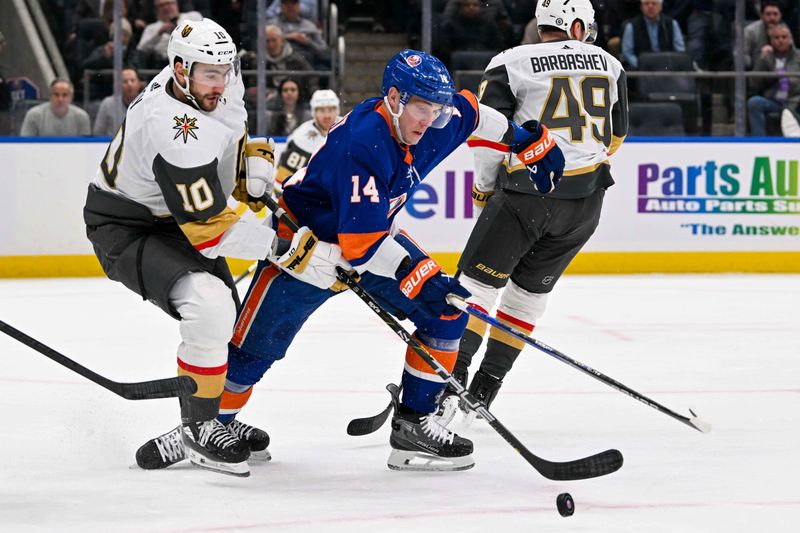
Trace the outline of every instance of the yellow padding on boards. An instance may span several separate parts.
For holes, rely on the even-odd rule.
[[[800,273],[800,252],[789,251],[785,252],[580,252],[565,271],[569,274],[632,274],[655,273]],[[457,264],[461,253],[431,253],[432,257],[451,275],[457,271]]]
[[[567,269],[568,274],[626,274],[649,273],[800,273],[800,252],[781,252],[580,252]],[[75,277],[104,276],[103,272],[95,256],[91,255],[39,255],[35,256],[0,256],[0,278]],[[430,254],[451,275],[456,272],[460,252]],[[253,262],[248,260],[227,259],[234,276],[243,273]]]

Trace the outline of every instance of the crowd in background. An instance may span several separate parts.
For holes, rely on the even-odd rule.
[[[112,99],[112,69],[114,54],[113,0],[43,0],[52,30],[69,70],[69,79],[57,79],[49,88],[49,102],[30,109],[21,128],[20,135],[68,134],[75,135],[109,135],[116,127],[108,118],[118,115],[115,108],[125,107],[151,76],[167,64],[166,51],[169,34],[180,21],[210,17],[219,22],[238,43],[244,73],[256,68],[257,23],[256,0],[122,0],[121,40],[124,66],[122,95]],[[674,70],[712,71],[733,70],[734,16],[735,0],[592,0],[599,28],[596,44],[616,55],[628,70],[655,70],[646,59],[654,53],[674,52],[686,57],[686,63],[671,64]],[[264,28],[268,135],[284,136],[309,117],[308,99],[316,89],[329,87],[329,78],[306,74],[331,69],[331,52],[324,37],[325,17],[317,0],[267,0],[267,24]],[[538,42],[534,0],[433,0],[433,51],[455,71],[481,71],[492,55],[511,46]],[[783,73],[800,71],[800,59],[794,44],[800,30],[800,3],[796,0],[745,0],[744,63],[746,70]],[[349,20],[369,20],[367,31],[406,33],[411,47],[420,47],[422,1],[394,2],[369,2],[362,0],[338,0],[341,27],[346,30]],[[751,78],[749,82],[748,119],[751,135],[774,133],[775,115],[786,109],[795,114],[800,100],[800,77]],[[692,89],[703,114],[699,132],[687,127],[687,134],[710,132],[710,95],[720,87],[712,81],[699,81]],[[257,98],[255,76],[245,74],[246,99],[252,122]],[[0,112],[11,105],[2,70],[3,37],[0,32]],[[633,78],[629,80],[632,101],[652,99],[643,85]],[[72,100],[88,90],[89,109],[81,110]],[[732,95],[723,88],[729,109]],[[84,125],[89,116],[94,120],[88,131]],[[93,73],[84,84],[85,72]]]

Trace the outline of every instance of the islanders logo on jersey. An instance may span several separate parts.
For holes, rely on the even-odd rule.
[[[187,143],[188,139],[190,136],[195,139],[199,139],[194,131],[200,128],[196,125],[197,117],[189,118],[186,113],[182,117],[174,116],[173,119],[176,122],[172,129],[177,130],[176,134],[174,135],[173,140],[178,139],[182,134],[184,143]]]
[[[415,54],[407,57],[406,60],[407,64],[411,67],[416,67],[421,64],[422,60],[420,56]]]

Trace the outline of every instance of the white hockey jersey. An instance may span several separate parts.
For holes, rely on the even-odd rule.
[[[280,157],[277,172],[276,182],[281,185],[285,180],[301,168],[307,166],[308,162],[313,154],[325,143],[326,137],[316,125],[313,118],[301,124],[288,136],[286,146]]]
[[[240,78],[226,90],[215,111],[205,112],[179,100],[172,94],[172,80],[169,67],[165,67],[128,107],[125,119],[109,145],[93,183],[101,189],[117,194],[146,206],[157,217],[173,216],[193,246],[209,258],[220,255],[252,259],[264,259],[271,248],[274,233],[272,229],[250,220],[244,221],[226,204],[240,177],[243,150],[247,141],[247,114],[243,102],[244,86]]]
[[[574,40],[560,40],[551,42],[519,46],[502,52],[494,57],[487,67],[479,89],[480,102],[498,110],[509,119],[521,124],[529,120],[538,120],[549,128],[566,160],[564,176],[556,189],[547,196],[562,198],[578,198],[587,196],[599,187],[607,187],[613,184],[608,167],[608,156],[618,148],[628,131],[626,77],[620,62],[599,47]],[[480,190],[488,191],[497,186],[516,191],[537,194],[521,162],[503,145],[472,139],[468,144],[474,149],[477,173],[476,182]]]

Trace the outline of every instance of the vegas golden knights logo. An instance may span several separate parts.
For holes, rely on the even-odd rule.
[[[181,33],[182,37],[185,38],[192,32],[193,28],[187,24],[184,28]]]

